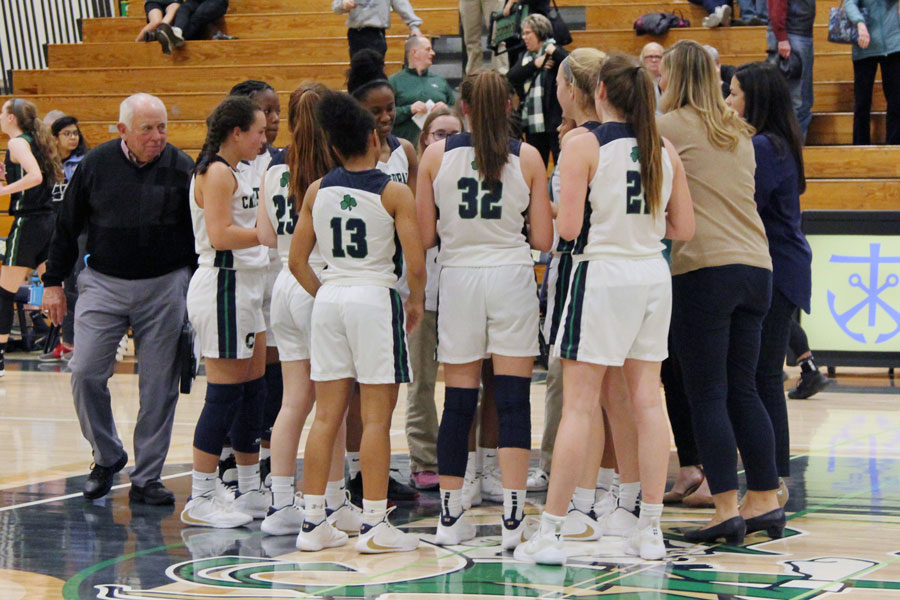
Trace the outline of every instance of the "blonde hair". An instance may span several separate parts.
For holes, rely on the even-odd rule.
[[[584,111],[595,112],[594,105],[594,94],[597,82],[597,75],[606,57],[604,52],[595,48],[576,48],[562,61],[562,71],[564,79],[568,85],[572,86],[581,93],[575,96],[580,109]]]
[[[666,71],[668,82],[660,102],[660,108],[664,113],[687,106],[693,108],[699,115],[705,126],[709,142],[718,148],[732,151],[736,148],[742,137],[751,137],[755,130],[733,110],[727,106],[722,95],[717,72],[711,56],[703,46],[692,40],[680,40],[664,52],[662,68]]]

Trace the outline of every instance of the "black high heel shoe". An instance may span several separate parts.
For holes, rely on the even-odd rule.
[[[744,520],[738,515],[711,527],[686,530],[683,534],[686,540],[690,542],[700,542],[705,543],[714,542],[720,538],[724,538],[725,542],[730,545],[738,545],[742,544],[747,530]]]
[[[786,523],[786,516],[783,508],[779,508],[767,513],[745,520],[746,530],[746,535],[759,531],[765,530],[767,535],[775,540],[783,537],[783,533]]]

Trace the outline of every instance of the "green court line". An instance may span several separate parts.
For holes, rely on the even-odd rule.
[[[184,546],[184,542],[178,542],[173,544],[155,547],[132,553],[103,561],[80,571],[66,581],[63,587],[62,592],[64,600],[81,600],[78,593],[80,586],[87,577],[106,568],[114,565],[118,563],[145,555],[177,548]]]
[[[891,559],[869,567],[860,571],[843,577],[826,584],[824,584],[818,588],[806,591],[800,595],[793,598],[792,600],[803,600],[821,592],[826,588],[838,583],[842,583],[847,580],[853,578],[857,578],[869,574],[869,573],[900,560],[900,554]]]

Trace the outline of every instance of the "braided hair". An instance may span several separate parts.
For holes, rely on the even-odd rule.
[[[242,131],[248,131],[253,124],[256,112],[261,110],[248,96],[228,96],[216,107],[206,120],[208,131],[193,173],[200,175],[205,174],[210,164],[218,153],[221,145],[236,126]]]
[[[229,96],[244,96],[252,98],[258,93],[267,90],[275,91],[271,85],[265,82],[257,80],[247,80],[233,86],[229,92]]]

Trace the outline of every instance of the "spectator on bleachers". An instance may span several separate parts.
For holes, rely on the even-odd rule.
[[[740,17],[732,19],[732,25],[739,26],[759,26],[768,24],[768,11],[767,0],[738,0],[738,4],[740,8]]]
[[[736,67],[729,65],[722,65],[720,61],[720,57],[717,49],[710,45],[703,45],[704,49],[709,53],[716,67],[720,80],[722,89],[723,97],[727,99],[730,94],[730,83]]]
[[[390,13],[392,9],[399,14],[410,30],[410,36],[421,36],[420,28],[422,21],[414,12],[409,0],[362,0],[358,3],[354,0],[332,0],[332,9],[337,14],[348,13],[346,23],[350,57],[363,48],[372,48],[384,56],[387,52],[386,31],[390,26]]]
[[[654,88],[657,107],[657,114],[662,114],[658,107],[660,98],[662,93],[659,84],[661,76],[660,70],[664,47],[660,44],[656,42],[648,42],[642,49],[640,55],[640,61],[646,69],[651,77]]]
[[[703,27],[712,28],[719,26],[727,26],[731,25],[733,9],[732,8],[732,0],[688,0],[692,3],[701,6],[707,11],[708,15],[703,19],[702,23]]]
[[[184,0],[175,15],[172,26],[165,22],[160,23],[157,28],[156,39],[162,46],[164,54],[170,54],[173,48],[181,48],[187,40],[211,39],[218,40],[229,40],[235,38],[226,34],[219,28],[228,9],[229,0]]]
[[[881,66],[882,86],[887,101],[886,144],[900,144],[900,14],[898,10],[898,0],[846,0],[845,7],[848,17],[857,27],[859,35],[858,43],[851,46],[854,72],[854,112],[853,145],[870,145],[870,115],[873,90],[877,68]],[[865,7],[869,12],[864,19],[860,7]]]
[[[767,43],[770,51],[775,51],[785,59],[795,52],[801,59],[802,69],[801,78],[788,81],[794,110],[801,129],[802,136],[805,141],[812,114],[811,110],[814,102],[813,77],[814,52],[813,47],[813,28],[816,10],[816,0],[769,0],[769,27],[767,33]]]
[[[43,122],[49,127],[58,119],[67,115],[62,111],[57,109],[53,109],[46,113],[43,118]]]
[[[428,101],[434,102],[433,109],[450,106],[454,103],[453,90],[443,77],[429,72],[434,56],[431,41],[425,37],[411,36],[406,40],[406,66],[388,79],[395,92],[396,114],[392,134],[408,140],[415,146],[418,142],[421,129],[414,119],[418,115],[426,116],[429,112]]]
[[[569,52],[555,44],[551,22],[541,14],[530,14],[522,21],[522,38],[525,44],[526,50],[517,63],[511,66],[508,75],[509,80],[516,90],[521,102],[522,129],[525,134],[525,142],[536,147],[547,165],[551,152],[555,162],[559,154],[559,142],[556,132],[562,117],[562,110],[556,97],[558,69]]]
[[[117,127],[121,137],[94,148],[82,161],[68,187],[58,215],[43,282],[45,286],[43,304],[54,324],[60,324],[66,312],[66,301],[61,284],[71,272],[79,254],[78,236],[86,230],[90,258],[80,277],[79,311],[74,320],[78,349],[70,362],[73,398],[83,434],[92,446],[94,465],[82,492],[87,500],[102,497],[110,491],[115,473],[123,469],[129,460],[115,427],[108,384],[116,359],[117,343],[131,326],[140,356],[140,406],[134,429],[135,468],[131,473],[130,501],[154,505],[174,504],[174,495],[161,484],[160,475],[170,444],[182,360],[177,350],[186,312],[186,294],[192,266],[196,263],[188,194],[193,161],[183,152],[166,141],[167,112],[161,100],[147,94],[136,94],[122,101]]]
[[[151,42],[157,40],[157,29],[162,22],[171,25],[180,6],[182,0],[145,0],[144,7],[147,23],[140,31],[135,40],[137,42]]]
[[[491,13],[503,10],[504,4],[503,0],[459,0],[460,21],[462,26],[464,42],[467,54],[467,61],[464,74],[468,75],[482,68],[484,48],[482,44],[482,35],[488,25]],[[508,54],[492,54],[491,67],[504,74],[509,70]]]

